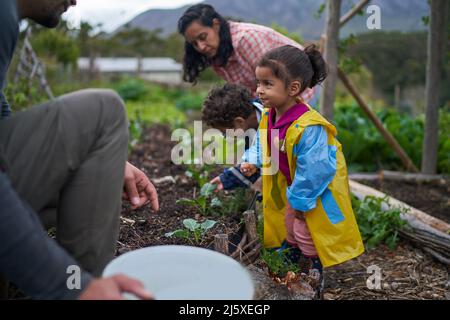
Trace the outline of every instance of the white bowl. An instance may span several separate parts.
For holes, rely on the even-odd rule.
[[[120,273],[141,281],[145,287],[149,291],[159,300],[252,300],[254,293],[254,287],[249,272],[235,260],[225,255],[208,249],[186,246],[175,246],[165,245],[140,249],[126,253],[115,259],[108,264],[103,273],[104,278]]]

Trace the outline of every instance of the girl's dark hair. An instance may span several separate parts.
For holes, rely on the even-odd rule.
[[[212,89],[205,100],[202,112],[202,120],[206,122],[210,126],[214,127],[219,125],[231,128],[234,126],[233,122],[236,117],[240,117],[247,119],[255,110],[251,102],[252,96],[249,90],[242,86],[234,84],[226,84],[223,86]]]
[[[184,58],[183,59],[184,70],[183,79],[188,82],[195,83],[200,73],[214,62],[221,67],[225,67],[234,50],[232,45],[230,29],[227,21],[219,14],[215,10],[212,6],[205,4],[200,4],[189,7],[181,17],[178,22],[178,31],[183,37],[187,28],[195,21],[199,22],[202,26],[213,27],[214,18],[220,22],[220,28],[219,35],[220,43],[216,57],[212,60],[195,50],[192,44],[185,42]]]
[[[311,88],[323,82],[327,76],[327,66],[320,52],[316,49],[315,45],[311,45],[302,50],[296,47],[288,45],[269,50],[261,59],[258,64],[259,67],[266,67],[270,68],[276,77],[284,81],[287,87],[292,81],[297,80],[301,81],[301,85],[300,94],[307,88]]]

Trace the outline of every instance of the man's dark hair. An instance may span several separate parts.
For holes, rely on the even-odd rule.
[[[220,43],[216,56],[213,60],[198,52],[193,46],[193,45],[185,41],[184,57],[183,60],[184,70],[183,79],[188,82],[195,84],[200,73],[211,65],[213,62],[221,67],[225,67],[234,50],[232,45],[230,29],[227,21],[219,14],[215,10],[212,6],[205,4],[199,4],[189,7],[181,17],[178,22],[178,31],[183,37],[187,28],[195,21],[206,27],[212,27],[215,18],[219,21],[220,25],[219,37]]]
[[[242,86],[233,84],[226,84],[223,86],[212,89],[205,101],[202,112],[202,120],[206,122],[208,125],[213,127],[218,125],[232,128],[234,126],[233,122],[236,117],[240,117],[247,119],[255,110],[251,102],[252,98],[251,94],[248,89]]]

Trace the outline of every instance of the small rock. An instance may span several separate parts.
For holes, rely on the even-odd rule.
[[[436,300],[441,298],[438,294],[434,293],[435,294],[432,294],[431,298],[432,296],[432,299]]]
[[[172,176],[165,176],[165,177],[153,179],[152,182],[157,185],[165,183],[170,183],[175,184],[176,182],[174,177]]]
[[[392,282],[390,286],[391,286],[392,290],[396,291],[397,289],[398,291],[399,285],[397,282]]]
[[[336,295],[329,293],[324,293],[324,300],[336,300]]]
[[[190,183],[189,179],[186,176],[182,175],[180,175],[175,176],[175,179],[177,183],[182,185],[186,185]]]
[[[123,248],[119,248],[117,251],[119,256],[120,255],[121,255],[130,251],[130,248],[126,247],[121,247]]]

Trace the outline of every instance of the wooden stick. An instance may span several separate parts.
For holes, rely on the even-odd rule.
[[[245,244],[247,240],[247,233],[244,233],[241,240],[236,249],[235,252],[242,252],[242,248]]]
[[[443,256],[437,252],[432,249],[425,247],[424,250],[429,253],[436,259],[442,263],[448,265],[446,266],[450,266],[450,259],[447,258]]]
[[[339,29],[341,5],[342,1],[340,0],[328,0],[326,5],[327,9],[325,35],[326,33],[326,40],[323,53],[323,57],[327,64],[327,76],[326,81],[324,81],[320,99],[320,110],[322,115],[327,119],[332,120],[334,115],[334,105],[336,94],[336,88],[338,81],[338,58],[339,36]]]
[[[256,244],[259,240],[260,239],[256,239],[252,241],[247,244],[242,248],[241,252],[246,252],[244,251]],[[231,256],[232,258],[236,258],[239,254],[238,250],[237,252],[236,250]]]
[[[339,27],[340,29],[358,13],[370,0],[362,0],[353,8],[347,13],[343,16],[341,18],[339,22]],[[318,44],[317,44],[322,54],[323,54],[323,50],[325,46],[326,36],[327,35],[323,34],[322,35]]]
[[[349,175],[349,179],[357,181],[361,180],[372,181],[380,180],[397,181],[416,183],[423,183],[440,184],[445,183],[446,180],[450,180],[450,176],[442,175],[430,175],[419,173],[396,172],[396,171],[381,170],[377,173],[355,173]]]
[[[222,253],[226,255],[229,255],[228,239],[228,235],[226,234],[216,234],[214,238],[214,243],[215,251]]]
[[[348,175],[349,179],[356,181],[376,181],[380,180],[380,176],[379,173],[353,173]]]
[[[371,1],[369,0],[362,0],[340,19],[340,28],[341,28],[350,20],[359,12],[360,12],[363,7],[368,3]]]
[[[386,130],[381,122],[371,110],[359,94],[354,86],[350,80],[340,68],[338,68],[338,76],[345,86],[353,96],[360,106],[382,135],[388,143],[394,150],[400,158],[405,166],[406,170],[411,170],[414,172],[420,172],[403,149],[398,143],[392,135]],[[344,25],[363,7],[370,1],[362,0],[348,13],[341,18],[340,23],[340,28]],[[322,44],[328,42],[325,35],[322,35]],[[323,48],[320,49],[323,51]]]
[[[248,241],[250,242],[256,239],[258,239],[256,224],[256,218],[255,211],[253,210],[249,210],[243,213],[244,216],[246,231],[248,235]]]
[[[397,181],[418,182],[424,182],[426,183],[437,182],[439,183],[448,179],[450,179],[450,177],[443,175],[432,175],[420,173],[410,173],[390,171],[386,170],[382,170],[379,174],[382,178],[380,179]]]
[[[253,263],[258,257],[259,257],[262,246],[261,244],[257,244],[257,245],[252,251],[247,254],[245,254],[245,257],[243,261],[241,262],[246,265]]]
[[[355,87],[350,80],[340,68],[338,68],[338,75],[340,79],[349,92],[351,93],[362,109],[369,118],[374,124],[378,130],[387,142],[395,151],[402,161],[406,169],[418,173],[419,171],[412,161],[403,149],[398,143],[395,139],[384,127],[381,121],[377,117],[371,110],[357,91]]]

